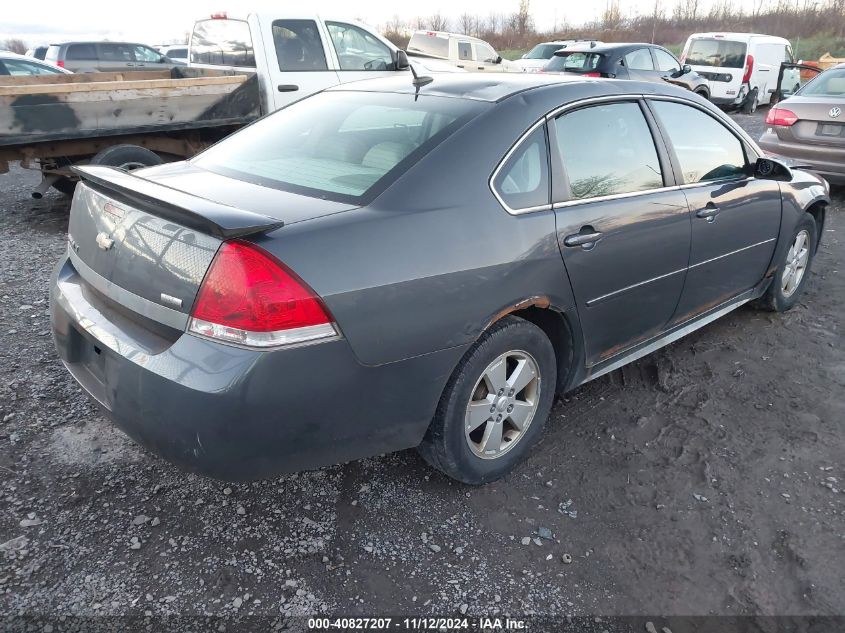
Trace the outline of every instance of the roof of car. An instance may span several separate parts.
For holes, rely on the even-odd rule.
[[[618,94],[690,94],[686,90],[667,84],[648,83],[623,80],[585,78],[577,75],[564,75],[529,73],[492,73],[488,74],[474,73],[432,73],[433,81],[418,88],[413,85],[411,74],[401,76],[352,82],[331,87],[329,91],[386,92],[414,94],[417,90],[420,95],[470,99],[478,101],[495,102],[501,101],[511,96],[541,87],[564,84],[580,84],[600,82],[605,86],[618,88]]]
[[[568,47],[562,51],[557,51],[555,54],[559,52],[563,53],[580,52],[602,53],[621,50],[647,47],[652,48],[664,48],[654,44],[638,42],[639,43],[598,43],[592,46],[586,43],[583,44],[579,43]]]

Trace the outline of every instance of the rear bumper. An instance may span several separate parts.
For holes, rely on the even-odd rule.
[[[765,151],[770,154],[796,160],[811,166],[811,170],[824,178],[830,183],[840,185],[845,184],[845,152],[833,148],[813,145],[806,143],[796,143],[786,142],[779,138],[774,131],[766,131],[758,141],[758,145]]]
[[[361,366],[345,339],[273,351],[257,351],[235,347],[177,332],[170,341],[145,335],[134,321],[104,311],[66,258],[55,269],[51,291],[51,319],[55,344],[62,361],[84,390],[97,401],[116,425],[143,446],[183,469],[224,480],[249,480],[328,465],[417,445],[424,435],[448,376],[463,350],[456,348],[378,367]]]

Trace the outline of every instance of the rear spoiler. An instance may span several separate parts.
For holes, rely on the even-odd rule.
[[[266,232],[282,227],[284,223],[280,220],[215,202],[130,173],[114,167],[89,165],[72,168],[86,184],[106,195],[130,205],[205,233],[224,239],[229,239],[262,232]]]

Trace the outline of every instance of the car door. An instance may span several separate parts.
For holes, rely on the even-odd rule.
[[[150,47],[143,45],[132,45],[132,49],[135,62],[135,70],[147,71],[160,70],[168,70],[176,66],[168,58]]]
[[[624,63],[628,71],[629,79],[641,81],[654,81],[659,80],[659,73],[655,73],[655,68],[649,48],[643,47],[631,51],[624,55]]]
[[[330,45],[315,19],[278,19],[262,22],[262,32],[265,42],[273,42],[273,47],[267,51],[268,69],[271,80],[275,109],[279,109],[291,103],[339,83],[337,71],[330,67],[327,59],[326,50]]]
[[[475,55],[476,68],[478,71],[495,72],[500,72],[504,69],[499,61],[499,57],[495,50],[489,45],[483,42],[473,43]]]
[[[98,68],[103,72],[122,72],[136,70],[135,58],[131,46],[127,44],[110,42],[97,43]]]
[[[694,104],[651,98],[649,102],[668,144],[679,182],[689,205],[692,228],[692,239],[686,284],[673,321],[682,322],[699,313],[723,303],[753,287],[764,277],[772,257],[781,222],[781,196],[777,181],[752,178],[746,147],[737,134],[714,114]]]
[[[333,55],[336,63],[338,80],[342,83],[367,79],[385,77],[395,72],[396,65],[391,48],[372,33],[357,25],[343,22],[325,21],[331,47],[330,51]]]
[[[690,224],[685,196],[674,184],[670,161],[661,143],[655,141],[653,123],[643,105],[636,99],[592,104],[569,111],[554,119],[549,127],[553,152],[555,211],[559,245],[576,300],[583,331],[587,365],[593,365],[660,333],[672,316],[683,288],[690,247]]]

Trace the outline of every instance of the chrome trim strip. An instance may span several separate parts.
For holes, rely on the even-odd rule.
[[[615,194],[586,198],[575,199],[571,200],[553,203],[552,208],[555,209],[563,208],[580,204],[628,198],[670,191],[679,189],[678,185],[672,185],[653,189]]]
[[[683,268],[652,278],[625,287],[586,301],[586,306],[590,307],[606,299],[616,295],[661,279],[669,277],[676,274],[686,272],[687,268]]]
[[[597,97],[591,97],[572,102],[558,107],[545,115],[547,121],[556,117],[563,112],[594,103],[599,103],[609,101],[616,101],[623,102],[638,101],[646,96],[642,94],[629,94],[606,95]]]
[[[694,183],[687,183],[679,185],[679,188],[683,190],[699,188],[709,186],[732,184],[740,184],[754,180],[752,177],[744,177],[742,178],[729,178],[706,181],[702,181]]]
[[[687,324],[654,339],[649,343],[629,353],[621,352],[622,357],[585,378],[579,385],[584,384],[641,358],[661,348],[714,321],[751,300],[750,295],[740,299],[735,299],[705,316],[696,318],[686,322]],[[743,293],[747,296],[751,293]]]
[[[517,215],[544,210],[550,210],[553,206],[550,204],[518,209],[511,208],[504,200],[494,186],[494,182],[503,167],[509,159],[520,147],[527,137],[531,135],[539,127],[545,123],[545,117],[537,121],[522,134],[499,162],[488,180],[488,185],[494,196],[506,211],[512,215]]]
[[[776,241],[776,238],[771,238],[766,240],[720,255],[689,266],[690,269],[733,255],[752,248]]]
[[[188,323],[189,315],[161,305],[133,293],[106,279],[87,265],[69,246],[67,250],[70,260],[80,277],[101,293],[125,307],[143,316],[173,328],[184,331]]]

